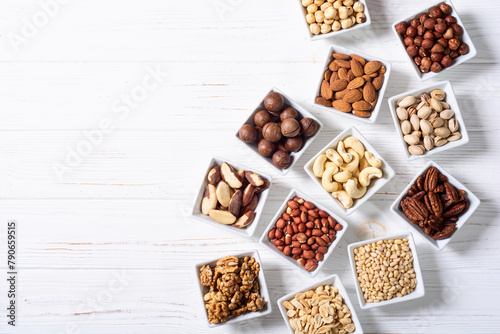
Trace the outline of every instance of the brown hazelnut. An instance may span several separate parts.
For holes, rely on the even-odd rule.
[[[449,25],[456,23],[457,23],[457,19],[453,16],[449,15],[450,16],[446,16],[444,20],[445,20],[445,22]]]
[[[453,28],[449,27],[443,35],[443,37],[449,40],[449,39],[453,38],[454,34],[454,32]]]
[[[450,56],[449,55],[445,55],[441,61],[441,65],[446,68],[450,66],[451,66],[452,62],[452,60]]]
[[[422,48],[427,49],[431,49],[434,45],[434,41],[430,39],[424,39],[422,43]]]
[[[435,28],[435,31],[442,34],[447,30],[448,26],[445,22],[440,22],[436,24],[434,30]]]
[[[407,47],[407,52],[410,57],[414,57],[418,55],[418,50],[419,50],[417,46],[415,45],[411,45]]]
[[[430,30],[434,29],[436,22],[433,18],[428,18],[430,19],[427,19],[424,23],[425,28]]]
[[[469,51],[469,49],[468,44],[464,43],[462,43],[459,48],[458,51],[460,55],[464,55],[468,53]]]
[[[284,119],[281,125],[281,131],[283,136],[288,137],[293,137],[297,136],[300,132],[300,126],[299,122],[295,119],[291,118],[287,118],[285,119]]]
[[[463,29],[459,24],[455,23],[451,25],[452,29],[453,29],[455,34],[459,36],[463,33]]]
[[[262,139],[258,144],[258,150],[261,155],[265,157],[269,157],[270,156],[274,153],[275,149],[275,145],[265,139]]]
[[[428,31],[424,34],[423,38],[426,39],[434,40],[434,36],[435,37],[433,32],[432,31]]]
[[[419,47],[423,45],[422,44],[423,40],[424,40],[422,36],[419,36],[415,37],[415,38],[413,42],[415,45]]]
[[[432,64],[432,60],[428,57],[426,57],[422,58],[421,68],[422,67],[428,70],[428,68],[429,70]]]
[[[267,110],[261,110],[257,112],[254,117],[254,123],[259,127],[264,127],[265,124],[269,123],[272,119],[272,115],[267,112]]]
[[[446,38],[442,37],[438,39],[437,42],[437,43],[441,44],[444,48],[448,47],[448,40]]]
[[[448,15],[452,11],[452,7],[449,5],[445,3],[440,3],[439,6],[439,8],[444,15]]]
[[[276,123],[272,122],[266,124],[263,128],[262,132],[264,139],[265,139],[273,143],[274,143],[278,142],[281,138],[282,135],[280,126]]]
[[[445,49],[443,52],[443,55],[450,55],[451,51],[448,46],[448,44],[446,44]],[[447,40],[446,43],[448,43]]]
[[[318,125],[316,121],[311,118],[303,118],[300,122],[301,127],[301,131],[300,132],[303,136],[307,137],[311,137],[312,136],[316,133],[318,129]]]
[[[288,168],[291,162],[291,158],[289,154],[283,151],[279,150],[274,153],[272,157],[272,161],[275,166],[279,168],[284,169]]]
[[[432,18],[438,18],[442,16],[443,14],[443,13],[439,7],[432,7],[429,12],[429,16]]]
[[[421,64],[422,58],[419,56],[418,56],[414,58],[414,61],[417,66],[420,66]]]
[[[256,141],[258,136],[257,131],[254,126],[253,126],[249,124],[245,124],[240,128],[239,132],[239,136],[242,141],[246,143],[252,143]]]
[[[434,38],[434,39],[438,39],[442,37],[442,34],[435,31],[433,32]]]
[[[417,33],[417,29],[415,27],[411,26],[409,26],[406,31],[406,35],[410,37],[415,37],[415,36]]]
[[[428,14],[424,14],[420,16],[419,20],[422,25],[425,21],[426,20],[430,17],[429,16]]]
[[[419,56],[423,58],[424,57],[429,57],[430,55],[430,54],[429,50],[426,49],[422,47],[419,50]]]
[[[452,52],[451,50],[450,56],[453,60],[454,59],[460,56],[460,55],[457,50],[453,50]]]
[[[401,35],[405,34],[406,31],[408,26],[406,23],[407,22],[401,22],[397,24],[395,28],[397,33]]]
[[[436,73],[440,72],[442,68],[441,64],[437,62],[433,62],[433,64],[432,64],[430,69],[431,71]]]
[[[415,28],[419,26],[420,25],[420,21],[416,19],[414,19],[410,21],[410,26],[415,27]]]
[[[293,152],[297,152],[301,149],[303,144],[303,140],[301,136],[297,136],[295,137],[287,138],[285,142],[285,147],[288,151]]]
[[[422,64],[419,68],[422,73],[428,73],[430,69],[430,68],[423,67]]]
[[[407,36],[406,38],[405,36],[404,43],[407,47],[408,46],[412,45],[414,41],[415,40],[411,37]]]
[[[280,120],[283,122],[285,119],[290,118],[297,119],[298,117],[298,111],[291,107],[287,107],[281,112],[280,116]]]
[[[264,101],[264,105],[267,110],[272,114],[278,117],[280,112],[283,108],[284,104],[284,99],[282,95],[280,93],[276,92],[271,92],[265,97]]]
[[[449,48],[453,51],[458,49],[460,45],[460,41],[458,39],[454,38],[453,38],[449,40],[448,43]]]
[[[417,28],[417,35],[419,36],[423,36],[425,34],[426,30],[426,29],[424,25],[419,25]]]
[[[442,53],[444,51],[444,47],[441,44],[437,43],[431,48],[431,53]]]
[[[432,53],[430,59],[434,62],[440,62],[442,60],[443,56],[443,54],[441,53]]]

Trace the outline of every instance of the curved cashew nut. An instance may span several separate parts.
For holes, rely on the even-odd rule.
[[[341,191],[336,191],[332,192],[332,197],[338,199],[346,210],[352,207],[353,205],[353,199],[349,196],[347,192],[343,190],[339,190]]]
[[[334,149],[328,149],[325,153],[328,159],[334,163],[338,166],[340,166],[343,164],[343,160],[339,153]]]
[[[347,164],[343,164],[343,165],[339,167],[343,170],[347,170],[353,173],[359,168],[359,163],[360,159],[358,155],[353,149],[349,148],[348,151],[348,152],[352,157],[353,158],[351,162]]]
[[[325,164],[325,170],[330,167],[335,167],[337,166],[334,162],[330,161],[326,161]]]
[[[366,168],[360,172],[359,177],[359,182],[362,186],[367,187],[368,187],[371,181],[371,179],[377,178],[381,178],[383,175],[382,171],[378,168],[374,167],[368,167]]]
[[[364,146],[359,139],[356,138],[351,136],[351,137],[346,138],[343,142],[346,149],[349,148],[355,149],[354,150],[358,154],[360,158],[364,156],[365,150]]]
[[[314,161],[313,168],[313,172],[316,177],[322,177],[323,174],[325,170],[325,163],[327,159],[327,156],[323,154],[322,154]]]
[[[367,151],[365,151],[365,157],[370,166],[374,167],[379,168],[381,167],[382,161],[374,156],[373,154]]]
[[[350,171],[346,170],[339,172],[333,175],[333,179],[338,182],[343,183],[348,182],[346,181],[352,177],[352,173]]]
[[[344,188],[347,193],[350,197],[354,199],[358,199],[364,196],[367,190],[367,187],[362,186],[358,189],[358,180],[354,178],[350,178],[344,185]]]
[[[364,156],[361,160],[360,158],[359,170],[361,171],[368,167],[370,167],[370,165]]]
[[[333,176],[338,172],[338,168],[339,167],[336,166],[327,168],[323,174],[322,179],[322,185],[325,190],[329,192],[332,192],[341,189],[341,185],[333,180]]]
[[[344,145],[345,144],[341,141],[339,141],[337,147],[337,151],[340,155],[345,163],[350,163],[352,159],[352,155],[346,152]]]
[[[354,178],[358,179],[359,177],[360,169],[355,170],[352,174],[352,178]]]

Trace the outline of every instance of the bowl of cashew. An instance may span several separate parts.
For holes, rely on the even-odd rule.
[[[305,171],[316,184],[323,189],[343,213],[347,216],[351,214],[388,182],[395,174],[394,170],[387,163],[375,150],[355,127],[350,127],[341,133],[314,156],[304,167]]]

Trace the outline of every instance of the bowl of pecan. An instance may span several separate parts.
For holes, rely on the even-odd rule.
[[[320,270],[345,232],[348,226],[346,222],[326,208],[314,202],[307,195],[293,188],[260,238],[260,243],[277,256],[293,266],[309,277],[314,277]]]
[[[315,97],[314,105],[323,110],[354,119],[370,123],[374,123],[379,113],[380,109],[391,71],[391,65],[389,62],[376,58],[335,45],[329,49],[328,57],[322,71]]]
[[[429,161],[424,168],[411,182],[391,206],[391,211],[403,221],[407,223],[413,231],[419,235],[433,247],[440,251],[449,243],[451,239],[470,217],[480,204],[480,200],[467,188],[444,169],[433,161]]]
[[[291,334],[292,333],[335,333],[344,334],[348,333],[363,334],[361,324],[349,299],[347,292],[338,276],[334,274],[320,280],[313,284],[284,296],[279,299],[277,303],[283,318]],[[301,316],[304,312],[307,316]]]
[[[473,58],[477,55],[477,51],[458,14],[451,1],[447,0],[436,3],[432,7],[427,6],[416,14],[398,21],[391,26],[394,33],[404,46],[407,56],[414,68],[417,76],[421,81],[427,80],[437,75]]]
[[[203,304],[205,320],[209,327],[215,327],[251,319],[270,314],[272,310],[268,291],[263,271],[260,265],[261,261],[257,249],[195,264],[196,278],[200,299]]]

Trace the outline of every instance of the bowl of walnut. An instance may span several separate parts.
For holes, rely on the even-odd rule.
[[[260,317],[271,313],[272,309],[269,295],[263,271],[260,265],[261,261],[257,250],[250,251],[234,254],[215,259],[202,262],[195,265],[196,278],[200,299],[203,304],[204,312],[204,318],[208,327],[216,327],[227,324],[231,324]]]

